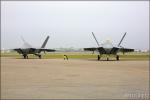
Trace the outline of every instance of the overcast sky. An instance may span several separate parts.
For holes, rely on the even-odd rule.
[[[121,45],[128,48],[140,49],[142,50],[149,49],[149,1],[19,1],[2,1],[1,4],[1,48],[11,48],[9,49],[21,47],[23,43],[20,36],[23,36],[25,40],[33,46],[40,47],[48,34],[50,38],[47,44],[46,48],[57,48],[62,47],[66,48],[71,47],[77,48],[92,47],[97,47],[96,43],[90,32],[94,32],[100,44],[104,43],[108,39],[112,41],[113,45],[117,45],[125,32],[127,32],[127,34]]]

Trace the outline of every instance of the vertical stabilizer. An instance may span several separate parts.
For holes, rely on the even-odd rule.
[[[41,48],[45,48],[46,45],[48,41],[49,37],[48,35],[47,37],[41,47]]]
[[[127,32],[125,32],[125,33],[121,39],[118,45],[118,47],[119,47],[123,40]]]
[[[98,46],[100,46],[93,32],[92,33],[92,34]]]
[[[21,35],[21,38],[24,43],[22,46],[22,48],[31,48],[32,47],[29,43],[25,41],[25,40]]]

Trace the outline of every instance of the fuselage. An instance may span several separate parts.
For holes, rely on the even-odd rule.
[[[34,54],[38,53],[38,50],[25,48],[26,49],[20,49],[22,50],[21,54]]]
[[[114,54],[112,52],[113,46],[111,41],[108,40],[102,44],[102,48],[103,47],[105,51],[104,54]]]

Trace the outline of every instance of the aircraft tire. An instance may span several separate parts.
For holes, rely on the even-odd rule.
[[[25,60],[27,58],[28,57],[24,54],[23,56]]]
[[[119,60],[119,56],[117,54],[116,59],[118,62]]]
[[[109,61],[109,58],[107,56],[107,61]]]
[[[39,55],[39,59],[41,59],[41,55]]]

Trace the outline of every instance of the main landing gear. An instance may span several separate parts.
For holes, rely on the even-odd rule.
[[[24,54],[23,55],[24,59],[28,59],[28,55]]]
[[[97,55],[97,60],[99,61],[101,59],[101,55]],[[116,60],[119,61],[119,55],[116,55]],[[109,61],[109,56],[107,56],[106,60]]]
[[[100,60],[102,55],[97,55],[97,60],[99,61]]]
[[[34,54],[40,58],[38,59],[41,59],[41,55],[39,54]]]
[[[100,58],[100,55],[96,56],[98,57],[97,59],[99,62]]]
[[[119,55],[117,55],[116,58],[117,62],[119,59]]]
[[[109,61],[109,58],[107,56],[107,61]]]
[[[26,59],[28,59],[28,55],[27,54],[23,54],[23,58]],[[39,59],[41,59],[41,55],[35,54],[35,55],[39,57]]]
[[[39,59],[41,59],[41,55],[38,55]]]

